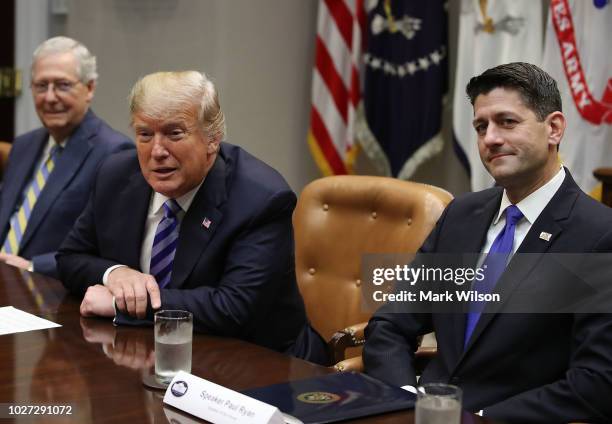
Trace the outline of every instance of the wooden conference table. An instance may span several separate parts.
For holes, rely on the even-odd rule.
[[[162,404],[163,392],[145,388],[141,382],[142,376],[150,372],[154,363],[152,328],[115,327],[106,319],[80,318],[79,313],[79,300],[67,294],[60,282],[37,274],[31,274],[0,263],[0,306],[13,306],[60,324],[63,327],[0,336],[0,404],[23,405],[72,405],[72,416],[43,417],[19,416],[14,422],[140,423],[191,423],[194,418]],[[248,343],[238,340],[194,334],[193,347],[192,372],[196,375],[235,390],[239,390],[327,374],[331,370]],[[351,421],[359,423],[410,423],[414,421],[412,410]],[[491,422],[464,412],[463,423],[489,423]]]

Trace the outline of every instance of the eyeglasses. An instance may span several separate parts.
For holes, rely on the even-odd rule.
[[[66,80],[57,80],[59,81],[46,82],[48,81],[34,82],[31,84],[32,90],[37,94],[46,94],[50,86],[55,93],[68,93],[72,90],[74,86],[80,83],[80,81],[75,82]]]

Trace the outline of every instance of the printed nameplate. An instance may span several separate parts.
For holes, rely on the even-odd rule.
[[[180,371],[174,378],[167,388],[163,402],[176,408],[215,424],[284,424],[284,419],[278,408],[188,373]]]

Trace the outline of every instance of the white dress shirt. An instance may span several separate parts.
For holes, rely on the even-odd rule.
[[[561,167],[559,171],[551,180],[516,204],[519,210],[523,213],[524,217],[516,224],[512,254],[514,254],[525,238],[531,227],[542,211],[548,204],[561,185],[565,177],[565,170]],[[504,229],[506,221],[505,212],[506,208],[512,204],[508,198],[506,190],[504,190],[499,209],[492,222],[487,233],[485,243],[481,251],[482,255],[481,261],[484,261],[485,254],[488,253],[497,235]]]

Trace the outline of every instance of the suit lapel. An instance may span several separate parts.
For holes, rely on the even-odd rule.
[[[494,288],[493,293],[499,293],[501,302],[488,302],[465,349],[464,356],[469,351],[486,328],[497,316],[500,311],[518,287],[527,281],[528,276],[534,267],[540,262],[542,255],[551,249],[562,233],[563,227],[560,223],[568,218],[578,193],[577,188],[568,170],[566,169],[566,176],[562,185],[535,221],[517,251],[519,255],[513,257]],[[539,236],[544,232],[550,234],[550,239],[546,240]]]
[[[0,219],[0,229],[5,229],[8,231],[10,219],[13,214],[21,205],[23,198],[23,193],[31,181],[34,170],[33,170],[40,155],[48,141],[49,135],[45,129],[42,129],[34,135],[32,140],[28,142],[27,148],[21,157],[12,156],[10,160],[19,162],[17,167],[13,162],[13,167],[15,174],[11,179],[10,184],[4,184],[2,189],[3,193],[2,201],[5,205],[9,205],[12,207],[4,207]]]
[[[228,167],[220,154],[216,159],[204,182],[196,194],[192,203],[185,215],[181,224],[178,247],[175,255],[171,279],[168,288],[177,288],[183,285],[220,224],[224,214],[220,209],[227,197],[226,188],[226,178]]]
[[[117,226],[113,232],[117,234],[121,235],[121,242],[116,244],[116,260],[121,263],[128,266],[133,269],[141,270],[140,259],[146,221],[148,213],[152,190],[144,178],[136,161],[133,172],[125,188],[120,191],[117,197],[117,203],[114,209],[122,212],[120,217],[114,222]]]
[[[50,174],[45,186],[38,199],[31,214],[27,224],[25,233],[23,236],[20,247],[23,248],[33,236],[52,206],[58,199],[65,188],[70,182],[81,166],[87,157],[92,147],[89,139],[95,135],[96,128],[100,122],[90,110],[81,124],[68,140],[64,150],[58,158],[54,171]]]
[[[463,257],[463,267],[474,268],[477,263],[480,251],[485,242],[486,236],[491,222],[498,211],[501,199],[502,191],[501,189],[482,204],[482,206],[466,217],[461,226],[461,231],[466,233],[458,239],[461,241],[459,251],[464,252]],[[453,321],[447,324],[454,329],[454,347],[455,357],[458,358],[463,354],[467,304],[460,302],[453,302],[453,313],[447,316],[449,320]],[[464,290],[470,287],[463,287]]]

